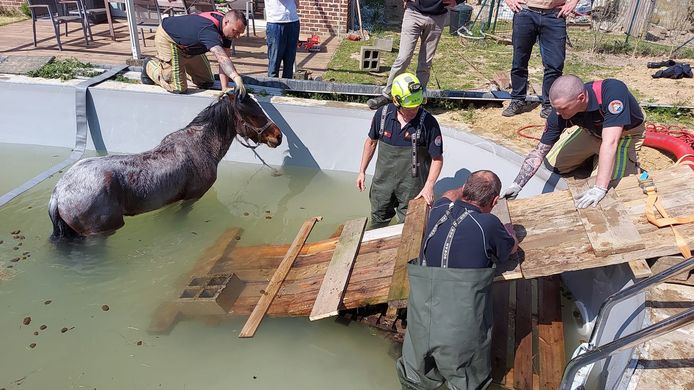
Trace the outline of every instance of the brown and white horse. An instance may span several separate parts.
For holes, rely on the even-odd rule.
[[[154,149],[142,153],[129,155],[115,155],[84,159],[73,165],[57,183],[49,202],[49,215],[53,224],[52,239],[74,238],[111,233],[124,225],[123,216],[131,216],[151,211],[180,200],[198,199],[207,192],[216,180],[218,164],[237,135],[245,140],[244,146],[254,147],[262,143],[274,148],[281,144],[282,134],[277,125],[267,117],[257,102],[251,96],[239,101],[234,95],[224,94],[219,100],[206,108],[187,126],[166,136]],[[249,140],[257,145],[250,146]]]

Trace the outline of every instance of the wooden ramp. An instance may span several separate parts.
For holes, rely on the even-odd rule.
[[[329,239],[310,242],[310,235],[291,245],[274,245],[243,247],[235,245],[240,236],[239,230],[230,229],[200,259],[192,272],[183,278],[182,286],[196,277],[224,276],[226,280],[238,281],[233,288],[235,300],[226,315],[249,315],[261,304],[253,320],[259,322],[265,316],[311,316],[315,319],[336,314],[338,310],[390,303],[389,315],[394,315],[395,309],[405,307],[408,290],[406,269],[407,261],[417,257],[423,236],[428,208],[421,200],[411,201],[405,224],[364,232],[362,237],[363,221],[350,223]],[[678,249],[671,228],[658,228],[650,224],[645,217],[645,196],[635,177],[628,177],[621,180],[599,208],[576,211],[572,190],[558,191],[529,198],[500,203],[493,212],[503,221],[512,221],[521,242],[520,256],[513,262],[498,269],[497,281],[540,278],[565,272],[629,262],[636,274],[647,275],[650,271],[642,259],[678,254]],[[694,172],[686,167],[657,172],[652,175],[663,205],[673,217],[688,214],[694,209]],[[183,314],[175,308],[182,303],[180,294],[161,307],[159,313],[153,320],[151,330],[157,332],[167,332]],[[690,245],[694,244],[694,223],[678,225],[678,230]],[[572,183],[575,194],[585,183]],[[291,251],[292,261],[281,266]],[[528,289],[527,285],[520,284],[513,289]],[[527,312],[513,315],[527,316]]]

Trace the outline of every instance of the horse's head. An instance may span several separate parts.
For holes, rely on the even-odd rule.
[[[242,100],[233,96],[228,97],[236,114],[237,122],[236,124],[237,134],[248,140],[250,140],[258,144],[263,143],[270,147],[274,148],[281,144],[282,140],[282,134],[279,128],[265,113],[257,102],[251,97],[247,95]]]

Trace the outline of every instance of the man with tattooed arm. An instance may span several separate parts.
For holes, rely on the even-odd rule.
[[[524,186],[537,171],[544,160],[558,173],[562,174],[570,172],[582,165],[589,157],[593,159],[593,173],[596,177],[595,185],[580,196],[576,204],[577,208],[595,207],[606,194],[610,181],[640,171],[636,152],[643,143],[645,128],[645,118],[639,104],[622,81],[613,79],[597,80],[584,84],[577,76],[565,75],[558,78],[553,84],[549,92],[552,110],[547,120],[545,130],[539,143],[526,157],[513,184],[503,191],[502,197],[514,199]],[[574,126],[579,126],[566,132],[564,130]]]
[[[214,78],[206,52],[212,52],[219,64],[219,77],[223,91],[227,88],[229,81],[234,81],[240,98],[245,97],[245,88],[241,76],[237,71],[230,57],[231,40],[239,38],[246,28],[247,21],[243,13],[237,10],[231,10],[225,14],[216,11],[164,18],[155,35],[156,57],[144,61],[141,78],[142,84],[156,84],[173,93],[185,93],[187,89],[187,76],[200,88],[210,88],[213,84]]]

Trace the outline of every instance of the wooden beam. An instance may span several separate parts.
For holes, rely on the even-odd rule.
[[[645,248],[638,231],[623,206],[614,189],[610,189],[597,206],[577,210],[596,256],[603,257],[609,255],[633,251]],[[583,193],[593,187],[594,179],[582,181],[567,180],[574,201],[578,201]]]
[[[418,258],[426,226],[429,207],[423,197],[409,201],[404,227],[402,231],[401,242],[397,252],[389,294],[388,301],[397,301],[407,299],[409,292],[409,283],[407,277],[407,265],[410,260]]]
[[[645,259],[638,260],[632,261],[628,263],[631,270],[635,278],[638,279],[644,278],[652,276],[652,271]]]
[[[346,222],[343,228],[324,277],[309,318],[312,321],[332,316],[337,315],[347,283],[361,240],[366,224],[367,218],[364,217]]]
[[[492,370],[491,375],[494,382],[505,384],[505,377],[509,367],[509,358],[507,353],[509,340],[509,302],[510,286],[512,282],[501,282],[492,284],[492,292],[493,322],[491,348],[491,358]]]
[[[264,290],[259,300],[239,335],[242,338],[253,337],[257,329],[275,297],[307,238],[316,222],[320,221],[323,217],[312,217],[305,221],[291,245],[288,251]]]
[[[513,388],[523,390],[532,390],[533,378],[532,362],[533,358],[532,349],[532,289],[530,280],[519,280],[515,282],[516,286],[516,305],[515,328],[514,380],[514,384]]]
[[[561,314],[559,280],[558,276],[550,276],[539,279],[539,306],[538,338],[540,369],[540,389],[545,390],[556,390],[559,386],[562,377],[565,364],[565,360],[563,324]]]

